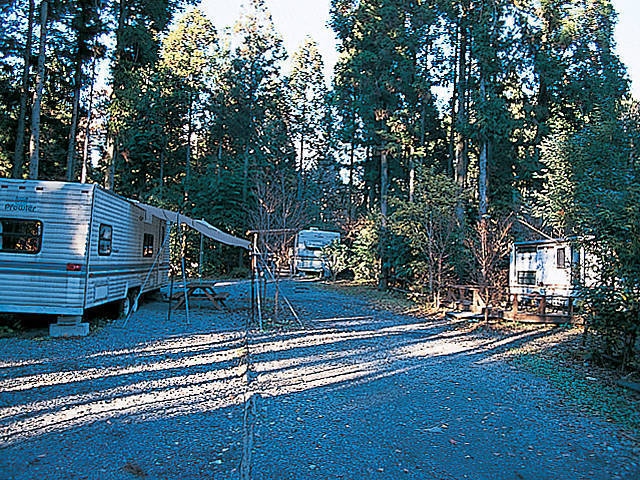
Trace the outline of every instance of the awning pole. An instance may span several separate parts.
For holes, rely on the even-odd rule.
[[[199,265],[198,272],[200,281],[202,281],[202,274],[203,268],[202,270],[203,262],[203,252],[204,236],[202,232],[200,232],[200,240],[199,261]]]
[[[171,320],[173,293],[175,278],[175,276],[172,271],[171,263],[171,259],[172,243],[169,237],[169,272],[170,278],[169,299],[168,314],[167,321],[170,322]],[[170,236],[170,233],[173,228],[173,224],[171,222],[168,230]]]
[[[183,285],[183,290],[185,302],[186,320],[187,324],[190,324],[190,318],[189,301],[187,293],[187,285],[185,269],[185,243],[184,232],[181,224],[179,221],[179,213],[178,216],[178,226],[180,234],[181,246],[181,265]]]
[[[256,286],[257,264],[257,233],[253,233],[253,247],[250,254],[251,262],[251,316],[252,324],[255,324],[256,304]]]

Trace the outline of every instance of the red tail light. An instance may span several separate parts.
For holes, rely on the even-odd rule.
[[[82,265],[80,264],[68,263],[66,266],[67,271],[74,272],[81,271],[82,267]]]

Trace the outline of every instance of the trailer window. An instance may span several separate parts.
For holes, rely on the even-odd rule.
[[[107,256],[111,255],[112,251],[112,226],[107,224],[101,224],[99,228],[99,233],[98,254],[101,256]]]
[[[154,252],[154,236],[151,234],[145,233],[144,235],[143,246],[143,257],[152,257]]]
[[[534,271],[518,271],[517,274],[517,280],[518,284],[525,285],[535,285],[536,283],[536,272]]]
[[[42,222],[36,220],[8,219],[0,219],[0,243],[2,252],[32,254],[36,254],[40,252],[42,243]]]
[[[565,268],[567,267],[566,262],[566,251],[564,247],[560,248],[558,248],[556,252],[557,268]]]

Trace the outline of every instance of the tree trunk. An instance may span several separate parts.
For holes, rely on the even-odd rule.
[[[89,156],[89,151],[91,132],[92,113],[94,97],[96,73],[96,67],[97,59],[96,46],[94,43],[94,48],[92,62],[91,81],[89,95],[89,100],[86,123],[83,148],[82,164],[81,179],[80,178],[81,183],[86,183],[88,174]]]
[[[29,92],[29,76],[31,52],[33,39],[33,34],[35,10],[35,0],[29,0],[28,21],[24,54],[24,65],[22,75],[20,101],[20,110],[16,135],[16,142],[14,154],[14,161],[12,175],[13,179],[22,177],[22,170],[24,162],[24,150],[27,104]]]
[[[462,24],[459,31],[459,47],[458,68],[457,91],[456,96],[457,104],[455,144],[455,179],[459,186],[464,187],[467,181],[468,161],[468,149],[467,140],[460,131],[467,121],[466,103],[467,97],[467,30],[464,25],[465,19],[465,15],[463,10],[460,21]]]
[[[192,91],[189,91],[189,97],[187,135],[187,139],[185,165],[184,197],[184,202],[186,206],[189,201],[189,192],[191,181],[191,169],[192,147],[193,121],[193,98]]]
[[[388,161],[387,152],[382,149],[380,156],[380,204],[381,216],[380,249],[380,259],[381,263],[379,285],[380,290],[386,291],[388,287],[389,273],[387,258],[386,237],[388,206],[388,184],[389,180],[388,173]]]
[[[457,73],[459,53],[459,45],[455,44],[452,49],[454,53],[453,63],[453,73],[452,77],[453,89],[449,104],[451,123],[448,140],[449,156],[447,164],[447,173],[453,178],[455,178],[454,174],[455,168],[455,154],[456,132],[456,128],[455,119],[457,118],[456,113],[459,77]],[[456,38],[459,38],[459,24],[456,28]]]
[[[116,93],[123,83],[123,75],[121,71],[123,59],[123,51],[122,38],[127,24],[126,20],[128,15],[128,0],[119,0],[117,9],[118,13],[118,25],[116,33],[116,50],[115,55],[116,59],[116,63],[113,68],[113,81],[111,97],[111,103],[115,99]],[[106,144],[107,160],[108,164],[105,173],[105,188],[109,190],[113,190],[115,186],[115,164],[117,157],[118,133],[113,124],[114,123],[110,118]]]
[[[380,207],[382,219],[383,223],[386,224],[386,219],[388,211],[388,185],[389,181],[388,162],[387,152],[383,150],[380,156],[380,167],[381,171],[380,176]]]
[[[29,179],[37,179],[38,175],[40,156],[40,114],[44,82],[46,54],[47,21],[48,13],[48,0],[43,0],[41,4],[40,17],[40,41],[36,82],[36,87],[32,110],[31,127]]]
[[[248,130],[247,130],[249,137],[245,146],[243,162],[243,174],[242,197],[242,202],[243,208],[247,209],[247,205],[249,193],[249,172],[251,167],[249,154],[250,148],[251,137],[253,131],[254,119],[253,115],[254,97],[254,92],[252,91],[252,98],[249,107],[249,119]]]
[[[483,135],[479,158],[478,194],[479,198],[479,216],[481,218],[488,213],[488,174],[487,170],[488,166],[488,140]]]
[[[355,139],[352,139],[350,146],[349,174],[348,202],[348,210],[347,214],[350,221],[355,217],[355,213],[353,207],[354,186],[355,166]]]
[[[108,163],[105,174],[105,188],[108,190],[114,190],[115,182],[115,163],[117,155],[117,146],[115,136],[112,132],[107,138],[106,150],[108,158]]]
[[[300,154],[297,176],[298,183],[297,188],[297,198],[298,202],[302,202],[305,188],[304,183],[304,157],[305,147],[306,111],[306,107],[303,105],[302,115],[303,123],[300,127],[301,127],[300,141],[300,145],[299,156]]]
[[[159,198],[163,200],[164,194],[164,180],[165,160],[165,156],[166,146],[164,141],[160,147],[159,160],[160,165],[159,168]]]
[[[482,219],[488,212],[488,166],[489,142],[486,131],[480,134],[481,142],[479,160],[478,185],[479,209],[479,217]],[[482,101],[486,102],[487,98],[486,87],[485,74],[481,66],[480,71],[480,93]]]
[[[67,154],[67,173],[66,177],[69,182],[73,181],[75,177],[75,167],[76,145],[77,128],[78,122],[82,75],[82,60],[80,52],[80,39],[78,42],[78,51],[76,61],[74,76],[74,86],[72,114]]]
[[[415,178],[416,174],[415,169],[415,160],[412,154],[409,157],[409,190],[408,199],[409,203],[414,203],[415,189]]]
[[[300,159],[298,169],[297,178],[298,182],[297,189],[297,198],[298,202],[302,202],[303,198],[304,186],[303,176],[304,160],[304,144],[305,138],[303,133],[300,138],[300,153],[299,151]]]
[[[243,174],[242,197],[242,203],[244,208],[247,208],[248,195],[249,173],[250,164],[249,151],[249,147],[248,142],[245,147],[243,162]]]
[[[372,148],[367,145],[365,154],[364,175],[365,180],[364,183],[364,189],[365,189],[363,201],[363,206],[369,211],[373,209],[376,203],[376,194],[375,181],[370,179],[374,177],[371,173],[375,160],[373,159]]]

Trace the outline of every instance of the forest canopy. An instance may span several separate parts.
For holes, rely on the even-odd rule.
[[[311,36],[294,52],[286,52],[264,0],[249,0],[233,28],[220,33],[194,2],[177,0],[129,0],[111,1],[17,0],[0,4],[4,27],[0,35],[0,174],[6,177],[96,182],[125,196],[183,212],[241,236],[251,229],[297,229],[313,226],[341,231],[355,276],[432,293],[444,285],[459,282],[504,282],[504,275],[488,271],[504,269],[504,254],[487,269],[476,253],[478,231],[508,240],[547,236],[579,238],[588,235],[610,239],[620,258],[635,258],[638,234],[638,104],[630,98],[625,68],[614,51],[616,13],[608,0],[331,0],[331,25],[338,39],[339,59],[329,85],[323,74],[325,62]],[[208,269],[224,274],[238,267],[237,253],[212,247],[207,254]],[[637,255],[628,269],[637,276]],[[289,53],[291,70],[282,70]]]

